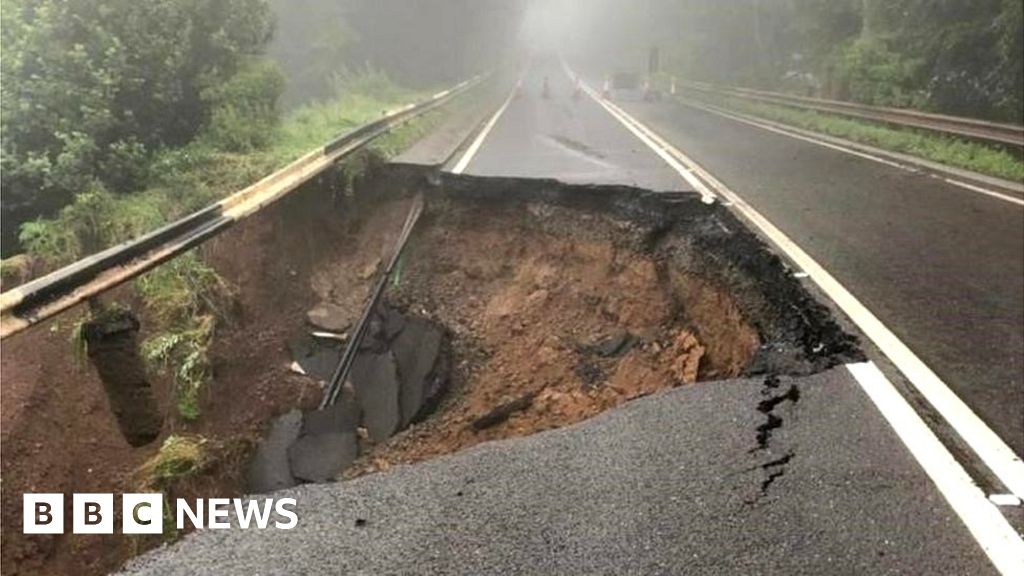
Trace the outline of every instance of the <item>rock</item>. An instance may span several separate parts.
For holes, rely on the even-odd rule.
[[[364,280],[368,280],[374,276],[377,272],[380,266],[381,262],[381,258],[377,257],[372,261],[362,268],[358,275],[360,279]]]
[[[596,354],[602,357],[608,358],[622,355],[628,352],[637,342],[637,338],[628,332],[622,331],[606,339],[591,347],[591,350]]]
[[[355,321],[354,314],[347,310],[334,304],[323,302],[307,312],[307,321],[312,325],[325,331],[339,333],[347,331]]]
[[[288,449],[288,459],[291,466],[292,473],[296,479],[308,482],[321,483],[333,480],[348,466],[354,461],[358,454],[355,432],[333,433],[303,436]]]
[[[699,342],[693,334],[687,331],[680,331],[673,343],[671,350],[674,357],[669,367],[679,384],[688,384],[696,382],[699,371],[700,362],[705,353],[705,349]]]
[[[292,474],[288,456],[288,449],[299,437],[303,421],[302,414],[299,410],[293,409],[276,420],[273,424],[267,438],[260,443],[250,463],[247,478],[248,490],[252,493],[265,493],[283,489],[296,485],[296,481]]]
[[[474,420],[471,426],[477,430],[483,430],[495,426],[504,422],[514,413],[527,409],[532,405],[537,393],[533,392],[519,397],[514,400],[501,404],[494,408],[484,415]]]

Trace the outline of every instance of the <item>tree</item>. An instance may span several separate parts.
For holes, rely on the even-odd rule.
[[[147,178],[147,162],[156,149],[188,143],[212,121],[217,91],[211,89],[226,84],[267,44],[272,32],[272,17],[264,0],[78,0],[5,0],[0,39],[0,73],[4,77],[0,97],[0,126],[4,224],[8,231],[27,218],[51,212],[68,202],[75,193],[99,186],[119,193],[139,189]]]

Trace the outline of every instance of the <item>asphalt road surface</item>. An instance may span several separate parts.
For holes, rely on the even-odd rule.
[[[801,390],[799,402],[780,405],[775,412],[782,421],[764,450],[756,450],[764,387],[761,379],[703,383],[640,399],[575,426],[508,441],[487,443],[451,456],[339,484],[309,485],[274,494],[297,499],[298,526],[292,530],[216,530],[190,535],[178,544],[135,560],[124,572],[139,575],[233,574],[386,574],[545,575],[578,574],[699,575],[944,574],[981,575],[994,573],[984,554],[843,367],[809,378],[781,380],[781,389],[796,384]]]
[[[575,88],[556,60],[528,68],[522,79],[520,94],[512,100],[469,165],[466,173],[484,176],[503,176],[553,178],[569,183],[629,185],[657,191],[677,191],[690,189],[676,173],[625,128],[619,124],[599,105],[583,93],[574,99]],[[543,93],[545,78],[548,83],[549,97],[545,98]]]

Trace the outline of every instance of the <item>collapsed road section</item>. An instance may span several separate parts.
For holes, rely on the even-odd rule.
[[[307,405],[277,421],[257,452],[264,453],[282,429],[292,435],[278,453],[279,476],[299,485],[276,494],[297,499],[300,524],[292,531],[207,531],[140,558],[125,568],[130,574],[181,574],[212,564],[234,573],[282,570],[313,573],[513,573],[618,573],[626,562],[641,572],[713,574],[746,571],[770,574],[937,570],[969,573],[985,567],[985,559],[844,369],[831,367],[863,358],[856,344],[777,259],[723,207],[704,204],[696,194],[658,194],[617,186],[571,186],[552,181],[443,176],[435,187],[420,173],[392,167],[374,180],[375,193],[348,202],[338,226],[321,230],[345,247],[301,278],[316,296],[295,324],[289,361],[310,382],[326,382],[389,255],[416,194],[424,193],[426,207],[374,313],[360,359],[385,358],[385,376],[353,373],[334,412]],[[413,347],[426,370],[414,374],[401,370],[402,334],[413,323],[439,345]],[[303,439],[333,435],[350,439],[344,450]],[[309,474],[308,462],[331,465]],[[407,404],[408,388],[424,394]],[[907,517],[928,529],[907,529]]]
[[[315,272],[310,284],[321,299],[307,314],[308,327],[290,342],[294,368],[327,386],[354,351],[354,362],[333,401],[306,413],[288,412],[274,424],[251,464],[249,489],[257,492],[363,474],[452,452],[486,441],[527,435],[579,422],[630,400],[694,382],[760,374],[810,374],[860,357],[855,345],[765,247],[724,209],[702,203],[695,193],[658,194],[617,186],[574,186],[546,180],[444,176],[438,185],[428,185],[427,173],[394,166],[378,178],[381,197],[357,209],[366,215],[349,243],[352,254]],[[395,268],[381,263],[398,256],[390,245],[405,229],[399,224],[426,187],[429,202]],[[364,301],[372,308],[360,316]]]

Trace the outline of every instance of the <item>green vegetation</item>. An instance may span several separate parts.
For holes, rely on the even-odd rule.
[[[947,165],[1018,182],[1024,181],[1024,158],[1007,151],[960,139],[942,136],[911,129],[900,129],[835,115],[797,109],[784,106],[755,102],[734,97],[710,96],[695,92],[688,93],[687,97],[713,105],[797,127],[877,147],[886,150],[907,154]]]
[[[225,317],[224,311],[232,292],[222,279],[193,251],[177,258],[141,277],[136,283],[136,287],[161,330],[142,344],[142,355],[149,365],[159,371],[173,371],[178,413],[186,420],[196,420],[200,413],[199,403],[201,391],[211,376],[209,349],[217,322]]]
[[[0,35],[0,73],[3,77],[0,123],[4,225],[13,226],[36,215],[49,214],[72,201],[75,195],[105,191],[125,195],[151,186],[153,158],[172,148],[187,145],[204,131],[214,140],[231,131],[232,145],[245,145],[276,113],[276,102],[283,88],[280,72],[260,55],[271,36],[273,22],[266,0],[162,0],[158,2],[138,2],[134,0],[6,0]]]
[[[193,476],[201,472],[209,461],[208,446],[209,441],[204,437],[196,435],[176,435],[172,434],[164,442],[157,453],[144,463],[137,472],[140,486],[146,489],[166,490],[171,484]]]

